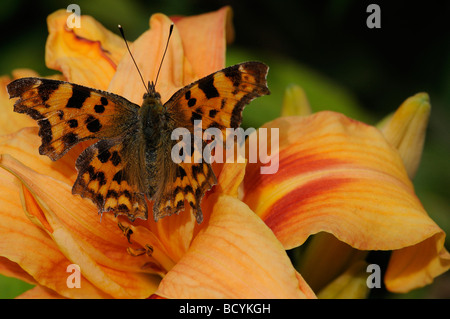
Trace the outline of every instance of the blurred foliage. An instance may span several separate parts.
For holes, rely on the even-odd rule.
[[[1,275],[0,276],[0,299],[4,299],[11,298],[15,297],[19,295],[33,287],[34,286],[18,279]]]
[[[440,227],[450,234],[450,171],[448,167],[450,154],[448,122],[450,118],[450,31],[448,25],[450,2],[428,1],[419,5],[406,1],[375,1],[381,8],[381,29],[366,28],[366,7],[374,1],[349,0],[296,1],[258,1],[158,0],[150,1],[100,0],[94,1],[78,0],[82,13],[93,16],[104,25],[115,32],[119,23],[124,26],[130,41],[134,40],[147,28],[150,15],[159,11],[169,15],[190,15],[215,10],[224,5],[231,5],[234,12],[235,40],[227,52],[227,65],[248,60],[260,60],[270,65],[269,84],[272,95],[255,100],[244,112],[244,126],[257,126],[279,116],[284,89],[292,82],[303,87],[314,111],[326,109],[339,111],[351,117],[373,124],[395,109],[408,97],[420,91],[428,92],[431,98],[432,110],[421,166],[414,181],[416,191],[427,211]],[[3,31],[0,46],[0,74],[9,74],[13,69],[27,67],[35,70],[44,75],[55,73],[44,66],[44,47],[47,34],[46,19],[47,15],[74,2],[50,0],[41,1],[3,0],[0,12],[0,26]],[[449,287],[450,276],[447,274],[436,279],[433,285],[402,296],[411,298],[450,297]],[[14,297],[31,286],[5,277],[0,277],[0,298]],[[397,297],[390,294],[375,292],[372,297]],[[450,248],[450,242],[447,237],[446,248]]]

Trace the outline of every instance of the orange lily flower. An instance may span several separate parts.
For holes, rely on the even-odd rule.
[[[449,268],[449,256],[443,245],[444,233],[427,215],[415,195],[400,156],[377,129],[332,112],[324,112],[305,117],[286,117],[267,123],[265,127],[279,128],[279,171],[272,175],[259,175],[260,163],[215,165],[218,184],[202,200],[203,222],[199,226],[188,212],[164,218],[156,223],[152,220],[129,222],[126,218],[105,213],[101,221],[92,202],[70,194],[76,175],[73,163],[85,145],[76,146],[56,163],[36,152],[40,142],[34,123],[17,121],[17,132],[1,131],[0,155],[0,231],[4,239],[0,244],[0,274],[17,277],[37,286],[20,297],[116,298],[144,298],[153,294],[168,298],[315,298],[314,292],[292,265],[285,250],[301,245],[311,234],[326,231],[359,250],[395,250],[385,281],[392,291],[404,291],[429,283],[431,279]],[[67,12],[59,11],[48,17],[49,33],[46,50],[46,62],[48,66],[61,71],[68,81],[111,91],[139,104],[142,98],[140,79],[120,39],[89,16],[82,16],[80,29],[66,30]],[[176,26],[161,72],[157,88],[164,100],[178,89],[194,80],[224,67],[226,38],[230,36],[230,8],[223,8],[218,11],[198,16],[175,19]],[[150,18],[150,29],[134,42],[131,49],[145,79],[155,79],[171,20],[160,13]],[[67,266],[77,264],[81,273],[81,288],[69,288]],[[12,103],[1,99],[0,107],[12,109]],[[243,193],[238,191],[243,181]]]
[[[144,298],[156,294],[165,298],[196,297],[255,298],[315,298],[314,294],[293,266],[279,241],[265,224],[241,201],[237,199],[237,189],[244,176],[245,164],[216,166],[218,185],[201,201],[205,219],[199,226],[189,212],[165,218],[156,223],[152,220],[131,222],[124,218],[106,214],[100,219],[92,202],[71,194],[71,188],[76,176],[74,161],[85,145],[75,147],[59,161],[53,162],[37,153],[37,147],[40,143],[36,127],[26,127],[16,132],[2,135],[0,169],[0,231],[4,238],[0,245],[0,273],[36,284],[34,288],[19,297],[26,298],[45,297],[92,298]],[[50,34],[47,41],[46,60],[48,66],[60,70],[68,81],[115,92],[137,103],[142,99],[142,89],[136,70],[128,55],[124,55],[124,43],[89,16],[81,16],[81,28],[70,30],[65,27],[67,12],[60,10],[49,16],[48,22]],[[197,16],[175,19],[176,25],[160,75],[157,88],[164,100],[168,99],[174,91],[196,79],[224,67],[226,39],[230,40],[231,10],[226,7],[214,12]],[[145,79],[155,79],[171,20],[163,14],[154,14],[150,20],[150,28],[130,46]],[[73,288],[68,282],[70,274],[66,271],[71,264],[76,264],[81,274],[80,288]],[[2,108],[12,108],[12,102],[2,101]],[[18,128],[31,125],[26,121],[16,124]]]
[[[433,278],[450,269],[450,255],[444,246],[445,234],[427,214],[416,195],[409,177],[415,175],[422,150],[425,130],[430,110],[428,95],[421,93],[407,99],[393,115],[379,127],[383,131],[333,112],[321,112],[307,116],[292,116],[296,114],[306,115],[311,111],[302,89],[290,88],[285,97],[283,113],[290,116],[279,118],[262,126],[264,128],[280,128],[280,141],[278,149],[279,171],[272,175],[259,174],[262,163],[249,163],[245,175],[243,200],[271,229],[287,250],[302,245],[310,235],[324,232],[335,236],[320,234],[318,241],[314,243],[315,252],[305,255],[300,271],[316,293],[341,272],[361,260],[351,247],[361,251],[382,250],[394,250],[384,280],[388,290],[394,292],[405,292],[431,283]]]

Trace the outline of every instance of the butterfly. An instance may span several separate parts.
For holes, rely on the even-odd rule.
[[[8,84],[7,88],[10,98],[19,98],[14,105],[14,112],[24,113],[37,121],[42,144],[39,148],[39,153],[55,161],[59,159],[78,143],[91,139],[98,140],[80,154],[75,163],[78,175],[71,192],[92,200],[97,206],[99,214],[112,211],[115,215],[126,215],[132,222],[137,218],[147,219],[147,205],[146,198],[153,201],[153,216],[155,221],[184,210],[186,201],[199,224],[203,219],[200,203],[204,195],[217,181],[210,164],[205,161],[200,163],[174,162],[171,157],[171,151],[177,141],[171,140],[171,132],[178,127],[185,127],[193,134],[195,120],[202,120],[202,131],[213,127],[225,132],[226,128],[238,128],[241,122],[243,109],[254,98],[270,93],[266,81],[268,66],[259,62],[245,62],[218,71],[182,88],[163,104],[153,82],[149,83],[141,107],[116,94],[63,81],[32,77],[18,79]]]

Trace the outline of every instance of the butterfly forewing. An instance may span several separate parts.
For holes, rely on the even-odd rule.
[[[123,134],[136,123],[138,106],[117,95],[62,81],[38,78],[23,78],[14,81],[7,86],[11,98],[19,97],[14,106],[14,110],[19,113],[25,113],[37,120],[40,127],[39,135],[42,139],[42,144],[39,149],[40,154],[47,155],[53,160],[57,160],[76,144],[85,140],[95,138],[115,137]]]
[[[265,64],[257,62],[247,62],[229,67],[212,74],[193,83],[176,92],[170,100],[166,102],[165,107],[175,114],[182,114],[182,123],[179,124],[192,130],[195,120],[202,120],[202,130],[212,127],[220,128],[223,132],[226,128],[237,128],[240,124],[242,120],[242,112],[245,106],[252,100],[257,97],[269,94],[266,79],[268,68]]]

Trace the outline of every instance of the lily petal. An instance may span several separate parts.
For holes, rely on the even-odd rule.
[[[239,188],[244,179],[245,173],[246,163],[224,163],[220,172],[218,175],[218,181],[217,192],[237,198],[238,198],[239,194]]]
[[[39,155],[37,147],[41,142],[41,139],[38,135],[38,127],[28,127],[9,135],[0,136],[0,154],[8,154],[16,158],[20,158],[23,164],[42,174],[47,175],[66,183],[72,185],[76,178],[75,161],[79,151],[74,149],[70,151],[62,158],[56,162],[51,161],[48,157]]]
[[[22,186],[14,176],[3,169],[0,169],[0,178],[2,182],[0,186],[0,230],[2,234],[9,234],[1,239],[0,244],[0,255],[6,258],[9,261],[2,260],[2,267],[0,267],[0,271],[7,275],[12,275],[33,284],[38,284],[48,288],[68,297],[76,297],[76,293],[81,293],[88,298],[97,298],[106,295],[91,285],[88,280],[83,280],[83,285],[81,289],[70,289],[67,287],[66,280],[69,274],[66,271],[67,266],[72,263],[59,251],[57,246],[46,233],[32,223],[25,215],[22,208],[20,195]]]
[[[245,180],[245,194],[244,201],[267,223],[287,249],[301,245],[309,235],[322,231],[330,232],[339,239],[361,250],[386,249],[398,249],[424,240],[442,231],[427,215],[414,193],[412,185],[406,173],[399,155],[386,141],[377,129],[334,112],[320,112],[308,117],[291,117],[281,118],[268,123],[264,127],[280,129],[279,170],[276,174],[259,175],[260,163],[248,164]]]
[[[0,274],[4,275],[4,276],[16,278],[33,285],[37,284],[37,282],[24,270],[16,263],[4,257],[0,257]]]
[[[195,218],[188,209],[177,214],[166,217],[156,222],[152,219],[148,221],[148,227],[150,230],[158,239],[162,244],[173,263],[170,268],[165,268],[168,270],[177,262],[181,259],[188,249],[194,236],[194,230],[196,223]]]
[[[109,295],[122,298],[131,297],[146,297],[153,293],[159,281],[158,277],[146,274],[142,267],[146,260],[127,254],[128,243],[117,225],[118,220],[109,214],[104,215],[100,224],[94,205],[89,201],[72,195],[69,186],[54,179],[37,173],[23,165],[9,156],[5,155],[1,159],[0,165],[18,177],[23,184],[24,197],[28,215],[34,216],[44,227],[47,233],[67,259],[80,266],[82,275],[94,285]]]
[[[403,293],[415,288],[421,287],[430,284],[433,280],[433,278],[445,272],[450,269],[450,253],[444,248],[445,234],[441,232],[415,245],[399,250],[393,251],[385,277],[385,283],[386,287],[389,291]]]
[[[186,254],[163,279],[156,294],[168,298],[304,298],[312,295],[309,288],[305,292],[300,289],[308,286],[303,282],[299,283],[301,276],[297,274],[283,248],[273,234],[255,214],[242,202],[232,196],[215,194],[207,199],[215,202],[214,208],[207,226],[197,236]]]
[[[67,80],[79,84],[106,90],[116,70],[117,65],[126,50],[123,40],[117,35],[106,29],[98,22],[90,16],[80,16],[80,28],[68,29],[67,22],[70,14],[64,10],[59,10],[48,16],[47,20],[49,33],[46,45],[46,64],[49,68],[61,71]]]
[[[231,10],[228,6],[217,11],[192,17],[174,18],[175,24],[166,55],[163,62],[162,58],[167,41],[169,29],[173,20],[162,14],[154,14],[150,19],[150,28],[129,47],[145,81],[155,81],[159,67],[161,67],[156,90],[161,94],[162,102],[167,101],[177,90],[199,78],[221,69],[225,66],[225,49],[227,40],[231,41],[233,34],[231,19]],[[140,86],[141,80],[130,56],[125,55],[119,65],[116,73],[107,90],[125,97],[131,101],[140,105],[145,88]],[[124,85],[124,78],[128,79],[129,85]]]
[[[162,14],[153,14],[150,19],[150,29],[142,34],[130,47],[133,56],[145,81],[155,81],[167,41],[170,27],[172,23],[168,17]],[[172,94],[179,88],[185,85],[184,62],[184,53],[181,39],[177,28],[175,27],[172,34],[164,61],[162,65],[157,84],[157,90],[160,94],[163,102],[169,99]],[[125,55],[118,66],[115,74],[107,90],[118,94],[139,105],[142,103],[142,97],[146,90],[141,84],[142,82],[130,55]]]
[[[303,243],[309,235],[324,230],[332,233],[338,238],[358,249],[391,249],[400,248],[421,241],[441,231],[439,227],[429,218],[414,193],[412,185],[403,167],[400,157],[375,128],[353,120],[334,112],[321,112],[305,118],[291,117],[281,118],[269,123],[264,127],[280,128],[280,141],[279,152],[280,168],[277,174],[259,175],[259,163],[248,165],[245,181],[245,201],[269,226],[287,248],[293,248]],[[382,236],[377,232],[381,230],[386,233]],[[407,233],[413,229],[413,234]]]
[[[219,10],[195,16],[184,17],[179,19],[173,18],[182,38],[185,55],[191,66],[195,75],[199,78],[206,76],[225,67],[225,56],[226,44],[232,42],[234,37],[234,32],[232,24],[232,9],[228,5]],[[187,81],[191,82],[196,79],[190,79]]]
[[[420,263],[424,265],[434,260],[441,260],[443,245],[441,238],[445,234],[429,217],[414,193],[413,187],[404,168],[400,157],[393,147],[389,145],[377,129],[333,112],[320,112],[308,117],[293,117],[281,118],[269,123],[264,127],[280,128],[279,167],[278,173],[271,175],[259,175],[260,163],[248,165],[245,181],[245,195],[244,200],[267,224],[287,249],[301,245],[310,235],[322,231],[331,233],[340,240],[360,250],[394,250],[418,244],[430,238],[439,249],[430,254],[423,254]],[[449,269],[444,264],[442,269]],[[423,275],[426,269],[421,269]]]

